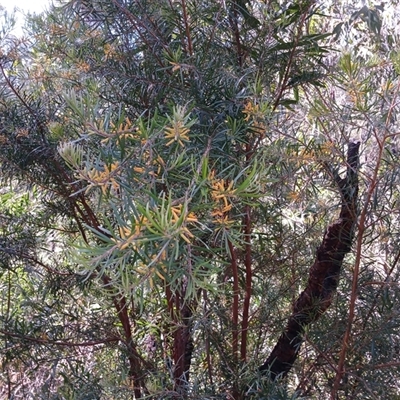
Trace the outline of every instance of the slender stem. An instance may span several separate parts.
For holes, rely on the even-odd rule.
[[[237,360],[238,356],[238,327],[239,305],[239,283],[238,274],[237,255],[231,241],[229,239],[228,244],[229,248],[231,257],[231,263],[233,282],[233,294],[232,317],[232,334],[233,338],[232,345],[232,350],[234,359]]]
[[[182,0],[182,7],[184,19],[185,28],[188,45],[188,52],[191,57],[193,54],[193,48],[192,41],[190,33],[190,29],[189,24],[187,11],[186,2],[185,0]]]
[[[240,34],[238,24],[238,13],[237,6],[238,6],[236,1],[232,1],[232,12],[233,16],[230,16],[229,20],[230,20],[231,27],[234,33],[235,40],[237,51],[238,59],[238,63],[240,67],[243,65],[243,52],[240,38]]]
[[[104,286],[112,295],[112,300],[118,316],[123,328],[125,339],[125,343],[128,350],[128,358],[130,367],[129,374],[133,382],[135,398],[141,398],[141,388],[142,380],[139,373],[140,369],[140,357],[135,346],[132,334],[132,328],[128,311],[128,305],[124,296],[113,294],[113,287],[111,279],[106,274],[102,274],[101,278],[104,284]],[[97,230],[99,230],[100,224],[95,214],[86,200],[83,194],[81,194],[79,200],[85,211],[85,213],[81,212],[81,216],[87,225],[92,227]],[[78,204],[78,199],[74,199],[74,205],[77,210],[81,210]],[[85,237],[85,233],[81,224],[77,226],[82,230],[82,236]]]
[[[135,347],[132,334],[132,329],[128,313],[128,308],[125,297],[120,295],[115,295],[114,289],[110,278],[106,274],[102,274],[101,278],[105,287],[111,295],[119,319],[123,327],[125,341],[128,351],[128,358],[130,366],[129,374],[134,384],[134,394],[136,398],[141,398],[142,392],[141,388],[143,381],[140,376],[140,356]],[[71,198],[70,187],[75,187],[68,174],[62,165],[57,161],[56,157],[52,157],[49,161],[49,173],[59,185],[62,189],[61,195],[69,202],[80,215],[82,221],[93,228],[99,230],[100,224],[95,214],[82,193],[79,196]],[[5,72],[3,66],[0,62],[0,70],[9,87],[14,93],[22,104],[35,119],[44,140],[45,127],[28,103],[23,99],[15,88]],[[86,234],[83,226],[80,222],[79,217],[74,213],[82,237],[87,241]],[[52,168],[55,166],[56,174]],[[38,259],[34,262],[40,263]],[[81,206],[83,206],[84,212],[82,211]]]
[[[136,32],[147,46],[148,49],[152,49],[153,47],[146,36],[141,32],[143,32],[141,28],[151,35],[157,43],[160,43],[160,38],[164,38],[162,34],[155,26],[154,22],[149,18],[148,21],[143,21],[130,12],[128,8],[123,5],[117,0],[111,0],[118,10],[122,12],[128,19],[132,23],[132,27],[136,30]],[[160,66],[164,68],[164,63],[161,58],[157,52],[153,52],[152,54],[155,58]],[[165,42],[162,45],[163,49],[167,54],[172,55],[170,49]],[[153,26],[157,32],[153,32],[146,24],[147,22]],[[163,70],[166,74],[171,75],[171,71],[167,69]]]
[[[231,263],[233,282],[233,294],[232,317],[232,353],[235,367],[238,363],[238,341],[239,335],[238,331],[239,309],[239,283],[238,272],[237,255],[232,243],[229,239],[228,243],[231,259]],[[238,400],[239,394],[236,380],[235,379],[233,390],[233,398]]]
[[[251,223],[250,206],[246,204],[245,211],[245,238],[246,242],[245,249],[245,268],[246,272],[245,281],[246,288],[244,301],[243,308],[243,312],[241,330],[241,360],[246,362],[247,352],[247,342],[249,319],[249,314],[250,302],[252,291],[252,257],[251,234]]]
[[[362,211],[360,217],[360,221],[358,227],[358,233],[356,249],[356,257],[352,282],[352,289],[349,308],[349,313],[347,325],[345,333],[343,337],[342,346],[335,378],[331,393],[331,399],[336,399],[341,380],[345,371],[344,370],[344,366],[351,335],[352,327],[355,316],[355,308],[358,295],[358,280],[360,272],[360,268],[362,251],[362,247],[366,225],[366,219],[371,200],[378,182],[378,176],[383,156],[383,153],[386,141],[392,134],[385,133],[382,139],[379,138],[378,132],[374,131],[375,136],[379,149],[376,163]],[[390,123],[390,119],[394,110],[394,107],[397,101],[397,96],[400,90],[400,82],[396,87],[392,102],[385,122],[386,128]]]
[[[212,387],[214,385],[213,372],[213,367],[211,359],[210,336],[208,331],[207,329],[207,334],[205,343],[206,353],[207,367],[210,383]],[[203,289],[204,309],[204,315],[208,315],[207,306],[208,300],[207,291]]]
[[[334,383],[331,393],[331,399],[336,399],[337,394],[344,371],[344,365],[349,345],[353,322],[355,315],[355,307],[358,294],[358,281],[360,270],[362,247],[364,236],[365,226],[369,205],[377,183],[377,178],[383,153],[385,137],[379,145],[379,150],[378,157],[373,175],[360,217],[358,227],[358,234],[356,244],[356,256],[352,281],[352,288],[349,309],[349,313],[346,331],[343,337],[341,350]]]
[[[386,275],[386,278],[384,282],[376,282],[375,284],[382,286],[380,288],[375,295],[374,299],[366,316],[364,320],[363,326],[363,330],[365,330],[367,326],[367,324],[369,320],[373,314],[376,308],[378,300],[381,296],[384,289],[388,284],[388,279],[392,274],[398,263],[400,259],[400,252],[398,252],[391,266],[389,271]],[[370,284],[374,284],[374,282],[367,282],[363,284],[365,285]],[[397,285],[397,282],[394,283]]]
[[[10,332],[6,330],[0,329],[0,333],[6,337],[23,339],[23,340],[39,344],[46,345],[52,345],[68,347],[86,347],[93,346],[101,344],[108,343],[120,342],[121,338],[116,336],[112,336],[112,337],[84,342],[71,342],[60,340],[52,340],[45,338],[41,338],[19,334],[14,332]]]
[[[22,252],[4,248],[0,247],[0,251],[4,252],[6,254],[15,255],[22,258],[22,259],[27,260],[40,266],[50,273],[55,274],[61,276],[70,276],[74,275],[70,272],[62,272],[50,267],[43,262],[38,259],[34,257]]]
[[[243,308],[241,330],[241,346],[240,353],[242,362],[245,362],[247,357],[247,343],[249,319],[249,311],[252,292],[252,256],[251,233],[252,229],[251,216],[251,209],[249,205],[245,205],[244,222],[244,236],[246,244],[245,247],[245,261],[244,259],[245,267],[245,294]],[[249,165],[254,152],[257,147],[259,142],[256,143],[252,151],[252,145],[250,141],[246,145],[246,165]]]
[[[279,92],[275,99],[273,106],[273,111],[277,108],[285,90],[287,89],[292,66],[297,50],[297,46],[302,36],[302,32],[301,31],[306,19],[308,10],[311,8],[312,2],[303,13],[301,20],[298,27],[296,36],[294,40],[294,44],[290,52],[289,59],[285,71],[284,76],[279,87]]]
[[[42,137],[42,139],[45,139],[44,133],[45,131],[45,127],[42,121],[39,119],[37,114],[25,100],[14,86],[13,84],[7,75],[2,64],[0,62],[0,69],[4,79],[6,81],[7,85],[25,108],[36,122],[38,127],[39,127],[39,131]]]

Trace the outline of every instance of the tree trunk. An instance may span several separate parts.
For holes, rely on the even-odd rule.
[[[342,199],[341,212],[338,220],[327,227],[322,243],[317,250],[316,259],[310,270],[307,286],[295,303],[292,315],[290,317],[286,328],[280,337],[272,352],[263,365],[259,367],[260,371],[274,380],[278,377],[284,377],[291,369],[298,355],[302,342],[302,336],[306,327],[317,320],[329,307],[338,285],[343,260],[346,253],[350,252],[356,226],[357,216],[358,178],[357,174],[359,154],[359,143],[349,143],[348,148],[346,177],[342,179],[336,173],[332,172],[339,189]]]

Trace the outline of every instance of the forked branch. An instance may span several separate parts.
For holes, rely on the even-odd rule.
[[[286,328],[280,337],[272,352],[263,365],[259,367],[260,371],[274,380],[278,377],[284,377],[291,369],[298,355],[303,339],[303,334],[306,327],[317,320],[329,307],[339,282],[341,268],[345,254],[350,252],[356,226],[357,218],[358,178],[359,143],[349,143],[347,158],[347,172],[345,178],[337,180],[342,201],[340,216],[337,221],[328,226],[321,244],[317,250],[316,259],[310,270],[307,286],[295,303],[292,315],[290,317]]]

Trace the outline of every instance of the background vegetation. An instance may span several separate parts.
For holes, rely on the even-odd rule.
[[[210,0],[74,0],[61,2],[42,15],[28,17],[23,38],[12,35],[12,18],[3,11],[0,38],[0,275],[1,397],[13,399],[123,399],[132,398],[191,399],[394,399],[399,397],[399,292],[400,224],[398,119],[400,58],[397,2],[358,4],[353,2]],[[301,316],[308,322],[300,322],[294,358],[282,371],[273,351],[289,322]],[[341,276],[325,271],[322,280],[330,282],[329,291],[312,292],[307,308],[299,308],[319,265],[346,254],[343,262],[336,262]],[[346,237],[332,235],[339,245],[349,242],[350,248],[321,251],[333,227],[350,220],[354,223]],[[358,154],[348,157],[350,148],[357,148]]]

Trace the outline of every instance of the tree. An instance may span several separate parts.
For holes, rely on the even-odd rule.
[[[201,398],[222,395],[232,399],[283,396],[372,396],[382,389],[394,397],[397,360],[380,338],[390,338],[394,347],[399,337],[393,332],[398,320],[392,309],[398,288],[388,282],[397,276],[396,244],[373,234],[377,227],[394,239],[397,223],[392,207],[397,198],[392,189],[397,177],[395,161],[397,78],[391,67],[396,66],[397,52],[388,54],[384,46],[393,46],[381,24],[381,8],[357,8],[344,24],[335,26],[317,2],[115,1],[74,0],[30,21],[28,42],[2,36],[1,165],[4,188],[15,187],[13,194],[4,194],[1,231],[2,295],[8,305],[3,313],[1,333],[5,340],[3,375],[8,397],[33,390],[33,395],[54,393],[63,398],[126,398],[129,394],[137,398]],[[336,59],[327,43],[335,38],[340,39],[357,32],[370,41]],[[373,254],[385,242],[386,253],[381,269],[373,267]],[[361,49],[379,50],[383,60],[364,61]],[[376,388],[364,377],[391,366],[391,373],[379,374]],[[41,377],[35,387],[30,370],[39,368]],[[25,372],[26,383],[15,380],[19,369]],[[357,295],[365,301],[356,309]],[[362,340],[349,342],[357,334]],[[351,283],[350,265],[354,265]]]

